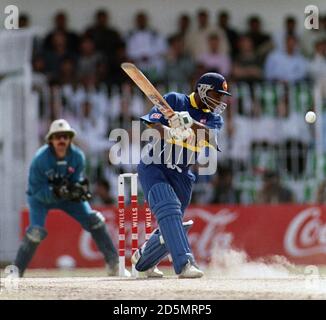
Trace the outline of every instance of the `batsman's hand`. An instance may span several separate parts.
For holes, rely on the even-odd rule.
[[[190,129],[193,124],[193,120],[189,113],[187,111],[184,111],[180,112],[175,112],[175,113],[169,120],[169,126],[172,128],[188,129],[189,127]]]

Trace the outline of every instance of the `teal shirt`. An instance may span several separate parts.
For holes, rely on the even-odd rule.
[[[42,146],[36,153],[33,159],[29,170],[28,185],[28,190],[27,192],[28,196],[32,197],[41,202],[47,204],[52,204],[59,201],[54,194],[53,191],[52,181],[56,178],[65,178],[72,182],[77,182],[83,179],[83,173],[85,166],[85,155],[79,148],[72,144],[69,148],[66,155],[63,159],[57,159],[52,146],[48,145]]]

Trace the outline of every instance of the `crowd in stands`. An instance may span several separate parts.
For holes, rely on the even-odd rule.
[[[166,36],[156,30],[145,11],[138,11],[134,17],[134,27],[125,35],[111,25],[109,11],[100,9],[95,13],[93,23],[78,33],[70,29],[68,16],[63,10],[54,14],[53,27],[43,38],[35,38],[33,54],[33,85],[40,93],[40,138],[46,132],[48,125],[54,118],[66,117],[78,132],[77,142],[87,153],[92,173],[96,192],[96,203],[111,203],[116,196],[110,182],[120,171],[133,169],[126,164],[119,167],[109,165],[98,160],[108,151],[109,144],[108,135],[113,128],[124,128],[131,131],[131,120],[136,119],[151,106],[139,95],[134,95],[131,83],[120,67],[121,62],[132,61],[164,92],[173,89],[190,93],[196,80],[204,72],[213,71],[222,73],[230,84],[246,83],[235,92],[231,108],[225,113],[226,123],[221,143],[228,146],[222,158],[230,157],[237,161],[239,171],[256,147],[259,153],[270,147],[276,153],[279,147],[274,140],[278,140],[276,123],[267,118],[258,123],[256,128],[262,138],[258,142],[249,138],[251,121],[262,113],[262,106],[258,107],[250,97],[261,93],[254,85],[266,81],[282,84],[281,90],[288,90],[289,86],[303,82],[320,84],[322,93],[326,98],[326,15],[320,15],[319,30],[302,30],[294,16],[287,16],[281,31],[273,34],[264,29],[263,22],[259,16],[248,16],[246,29],[238,30],[228,11],[218,11],[215,16],[207,10],[201,9],[193,16],[180,13],[174,34]],[[220,174],[204,182],[214,191],[203,196],[194,194],[194,201],[200,202],[229,203],[242,203],[241,192],[234,184],[234,170],[221,166]],[[260,189],[251,201],[272,203],[289,202],[294,199],[291,191],[281,185],[278,171],[266,171],[262,176]],[[295,176],[303,170],[300,165],[308,160],[299,154],[305,154],[309,141],[299,139],[307,129],[296,125],[297,118],[289,117],[291,129],[299,131],[284,140],[284,150],[289,151],[286,142],[291,144],[291,153],[295,149],[301,161],[295,170],[291,166],[288,153],[284,155],[285,167]],[[276,109],[271,113],[281,117],[289,116],[289,101],[280,101]],[[33,24],[26,13],[20,16],[20,28],[27,28]],[[251,118],[237,117],[233,114],[241,114]],[[267,101],[263,107],[269,108]],[[257,129],[260,124],[263,130]],[[265,131],[267,138],[263,138]]]

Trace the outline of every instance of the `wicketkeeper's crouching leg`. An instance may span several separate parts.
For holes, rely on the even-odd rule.
[[[118,254],[116,249],[108,232],[105,224],[105,220],[102,214],[95,211],[89,215],[88,224],[83,227],[91,233],[92,237],[96,244],[98,248],[103,255],[108,267],[108,275],[113,276],[118,275],[119,263]],[[129,272],[125,269],[126,276],[130,276]]]
[[[32,226],[28,228],[26,233],[19,248],[14,264],[19,270],[19,276],[22,277],[29,263],[33,257],[35,253],[37,248],[41,242],[41,241],[45,239],[47,235],[47,231],[42,227],[36,226]]]
[[[118,276],[119,263],[118,254],[116,249],[109,234],[105,223],[105,219],[101,213],[92,209],[90,205],[86,200],[81,202],[71,202],[65,203],[59,208],[66,212],[77,221],[78,221],[85,230],[91,233],[92,237],[95,242],[98,249],[103,255],[108,268],[108,275],[113,276]],[[126,276],[130,276],[130,274],[126,269],[125,274]]]

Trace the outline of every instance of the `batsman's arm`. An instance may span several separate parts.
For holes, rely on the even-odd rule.
[[[220,151],[220,150],[217,143],[217,139],[218,133],[222,125],[222,124],[217,126],[211,127],[203,124],[195,120],[193,120],[193,124],[191,128],[196,136],[196,140],[200,142],[204,140],[206,145],[213,147]]]
[[[191,128],[196,136],[197,138],[197,135],[202,134],[205,141],[209,142],[209,128],[203,124],[195,120],[193,120],[193,126],[192,124]]]
[[[147,127],[152,129],[157,130],[157,131],[162,139],[168,136],[168,132],[170,129],[171,128],[159,122],[155,122],[157,123],[146,123],[146,125]]]

